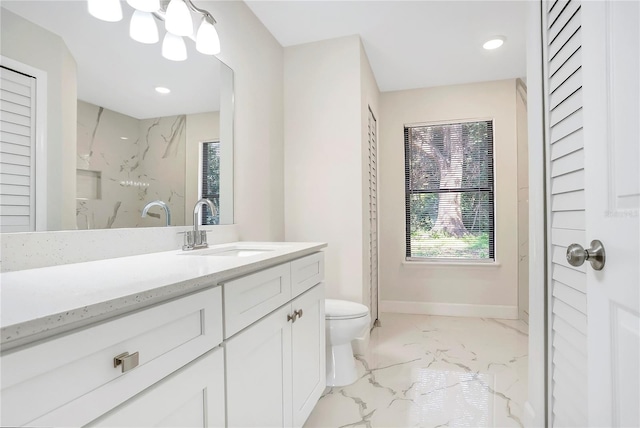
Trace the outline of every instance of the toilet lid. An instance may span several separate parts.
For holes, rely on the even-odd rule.
[[[364,305],[354,302],[341,300],[325,299],[325,315],[327,319],[347,319],[358,318],[366,316],[369,312],[368,308]]]

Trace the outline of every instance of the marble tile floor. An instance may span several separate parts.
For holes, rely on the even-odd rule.
[[[520,321],[384,313],[380,317],[382,326],[373,329],[366,355],[356,355],[359,378],[354,384],[344,387],[327,388],[304,428],[321,427],[518,427],[522,426],[522,411],[527,392],[528,338],[527,325]]]

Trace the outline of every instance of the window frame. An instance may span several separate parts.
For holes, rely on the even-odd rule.
[[[496,121],[494,117],[479,117],[477,118],[457,119],[410,123],[404,123],[403,129],[404,168],[405,200],[405,251],[403,264],[425,264],[434,265],[438,264],[449,265],[472,265],[481,266],[486,265],[495,266],[499,266],[498,250],[497,227],[498,222],[497,201],[496,133]],[[415,128],[433,126],[443,126],[456,124],[475,123],[477,122],[491,122],[492,128],[492,174],[493,182],[492,197],[493,249],[493,258],[481,259],[471,259],[423,257],[410,256],[411,250],[411,225],[410,198],[411,194],[409,189],[408,166],[409,153],[406,134],[408,128]],[[437,191],[427,193],[442,193]]]

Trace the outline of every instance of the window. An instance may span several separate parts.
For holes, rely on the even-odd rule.
[[[406,256],[408,260],[434,259],[439,260],[494,261],[494,206],[493,125],[492,121],[469,122],[405,127]]]
[[[220,141],[214,142],[206,142],[202,143],[202,154],[201,187],[200,198],[206,198],[211,200],[216,210],[215,215],[211,213],[209,207],[203,204],[202,220],[201,225],[215,225],[219,224],[220,196],[219,192],[220,184]]]

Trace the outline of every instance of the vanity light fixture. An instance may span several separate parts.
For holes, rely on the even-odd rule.
[[[159,41],[158,29],[154,18],[152,14],[148,12],[144,12],[139,10],[135,10],[130,21],[130,36],[132,39],[145,44],[153,44]]]
[[[158,29],[155,20],[163,21],[167,32],[163,38],[162,53],[165,58],[175,61],[182,61],[187,59],[186,45],[182,37],[188,37],[196,43],[196,49],[201,53],[208,55],[215,55],[220,53],[220,40],[215,27],[216,21],[208,11],[196,7],[191,0],[162,0],[127,0],[127,4],[135,9],[130,24],[130,34],[131,38],[141,43],[152,44],[159,41]],[[121,21],[123,15],[120,0],[88,0],[88,8],[91,15],[99,19],[111,22]],[[195,13],[200,19],[200,26],[194,34],[193,17]]]
[[[155,88],[156,91],[161,94],[169,94],[171,92],[170,89],[169,89],[165,87],[160,87],[160,86]]]
[[[220,40],[214,25],[215,21],[211,15],[204,15],[196,36],[196,49],[201,53],[208,55],[214,55],[220,53]]]
[[[171,33],[177,36],[193,36],[193,22],[191,13],[186,3],[182,0],[171,0],[167,8],[165,16],[165,27],[168,33]]]
[[[133,8],[142,12],[154,12],[158,11],[161,7],[160,6],[160,0],[127,0],[127,3]]]
[[[91,15],[101,20],[109,22],[119,22],[123,17],[121,5],[119,0],[88,0],[88,10]]]
[[[498,48],[503,45],[506,40],[506,37],[502,36],[494,36],[483,44],[483,48],[487,50],[493,50]]]
[[[167,59],[174,61],[183,61],[187,59],[187,53],[186,46],[182,37],[173,34],[169,32],[167,32],[164,37],[162,45],[162,55]]]

